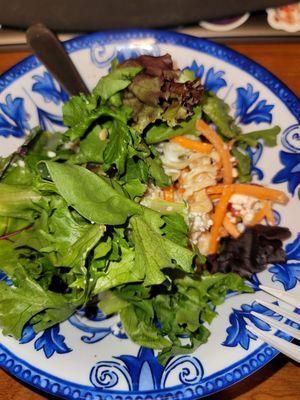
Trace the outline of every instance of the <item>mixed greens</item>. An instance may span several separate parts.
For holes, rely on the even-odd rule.
[[[275,145],[279,127],[244,135],[230,115],[228,106],[212,93],[205,92],[199,79],[195,79],[190,70],[180,72],[174,68],[170,55],[159,57],[142,56],[119,65],[114,62],[110,73],[99,81],[91,95],[73,97],[63,107],[64,124],[69,128],[63,133],[51,133],[35,129],[20,150],[8,158],[0,160],[0,250],[1,270],[11,279],[13,286],[0,281],[0,325],[5,333],[20,339],[25,326],[29,324],[38,332],[67,319],[80,307],[97,304],[105,314],[119,313],[125,333],[137,344],[160,350],[159,361],[164,364],[170,356],[192,351],[207,340],[209,333],[208,325],[216,315],[215,307],[224,301],[227,291],[250,292],[251,290],[237,273],[211,273],[204,269],[205,258],[196,247],[189,244],[187,223],[184,208],[179,205],[169,208],[164,200],[141,204],[141,200],[151,183],[161,188],[171,186],[171,178],[165,172],[156,144],[180,135],[199,135],[194,123],[201,117],[208,123],[213,123],[222,139],[232,143],[232,153],[236,159],[240,183],[250,180],[250,161],[244,149],[248,146],[256,146],[259,139],[269,146]]]

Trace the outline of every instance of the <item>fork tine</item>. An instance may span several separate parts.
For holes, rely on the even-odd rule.
[[[266,332],[262,332],[262,331],[253,326],[248,325],[247,328],[251,333],[255,334],[258,338],[267,343],[285,355],[299,363],[300,363],[300,347],[296,345],[285,340],[275,336],[271,333]]]
[[[252,310],[251,314],[252,314],[263,321],[272,326],[278,329],[283,332],[284,332],[297,339],[300,340],[300,330],[297,329],[273,318],[259,313]]]
[[[295,307],[300,307],[300,301],[299,297],[290,294],[282,290],[277,289],[268,287],[263,285],[259,285],[260,289],[289,304],[294,306]]]
[[[256,299],[255,301],[260,304],[268,308],[278,314],[283,316],[288,319],[297,322],[299,325],[300,323],[300,315],[286,309],[282,307],[280,307],[272,303],[267,302],[259,299]]]

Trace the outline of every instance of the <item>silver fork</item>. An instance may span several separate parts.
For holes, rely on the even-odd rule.
[[[258,338],[267,343],[282,353],[299,363],[300,363],[300,346],[289,342],[286,340],[276,336],[269,332],[264,332],[256,327],[248,324],[247,328],[251,333],[255,334]],[[300,340],[300,328],[295,328],[273,318],[259,313],[255,311],[251,311],[251,314],[265,322],[271,326],[287,334],[296,339]],[[281,290],[260,285],[260,289],[269,294],[296,308],[300,308],[300,297],[285,292]],[[283,307],[261,300],[256,300],[256,302],[264,306],[285,318],[285,322],[288,320],[295,322],[300,325],[300,315]]]

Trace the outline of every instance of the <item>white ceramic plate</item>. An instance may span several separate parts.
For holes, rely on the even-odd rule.
[[[212,323],[210,340],[193,354],[172,358],[164,368],[159,365],[153,351],[139,347],[128,340],[123,332],[117,316],[107,319],[100,314],[93,320],[88,320],[79,312],[63,323],[37,335],[29,328],[25,330],[21,342],[0,335],[0,365],[9,372],[25,382],[47,392],[71,399],[125,400],[180,399],[199,398],[223,389],[246,377],[264,365],[277,354],[276,350],[258,340],[247,329],[247,323],[253,324],[266,331],[270,327],[249,313],[252,309],[264,314],[273,315],[271,311],[255,303],[256,298],[270,299],[258,289],[258,282],[300,294],[300,240],[297,236],[299,203],[300,161],[299,149],[300,127],[299,123],[300,107],[297,97],[270,73],[247,58],[221,45],[197,38],[170,32],[132,30],[101,33],[76,38],[65,43],[66,48],[90,88],[94,87],[100,76],[108,71],[111,60],[115,57],[122,59],[144,54],[160,55],[169,52],[180,67],[191,67],[203,81],[207,89],[213,90],[232,106],[232,112],[245,132],[279,124],[282,130],[277,147],[272,149],[261,146],[254,152],[250,152],[252,163],[252,172],[256,179],[287,192],[291,199],[287,207],[277,207],[276,212],[277,221],[293,230],[293,237],[287,244],[288,262],[284,265],[270,266],[269,270],[255,277],[253,283],[256,293],[228,297],[224,305],[218,308],[219,315]],[[8,155],[20,145],[29,129],[37,125],[53,130],[62,128],[61,107],[66,98],[65,93],[33,56],[7,71],[0,79],[0,155]]]

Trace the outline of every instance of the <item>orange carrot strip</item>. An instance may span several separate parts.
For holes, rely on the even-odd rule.
[[[191,170],[187,167],[185,167],[181,172],[179,178],[178,177],[179,186],[183,186],[184,182],[183,172],[188,172]]]
[[[255,197],[262,200],[267,200],[278,203],[282,204],[286,204],[289,200],[288,196],[283,192],[275,189],[269,188],[264,187],[251,184],[232,184],[233,193],[245,195]],[[206,189],[208,195],[214,194],[218,194],[222,193],[226,185],[218,184],[219,185],[212,186]]]
[[[227,232],[234,238],[238,238],[240,235],[240,233],[236,227],[231,221],[228,217],[228,216],[225,215],[223,222],[223,225]]]
[[[213,223],[210,234],[210,239],[208,253],[212,254],[216,253],[218,244],[219,231],[221,227],[222,226],[229,200],[232,194],[232,187],[229,185],[225,185],[224,188],[221,198],[215,209],[215,213],[213,217]]]
[[[199,141],[186,138],[182,136],[177,136],[170,139],[171,142],[176,143],[187,149],[194,151],[203,153],[208,154],[212,151],[213,146],[211,144],[207,143],[203,143]]]
[[[221,227],[219,231],[219,237],[221,238],[228,237],[229,235],[226,229],[222,226]]]
[[[236,141],[236,139],[231,139],[231,140],[227,142],[228,148],[231,150],[233,146]]]
[[[267,203],[266,201],[266,210],[265,215],[267,220],[270,225],[275,225],[275,220],[272,209],[272,204],[269,200]]]
[[[233,182],[232,171],[232,165],[230,161],[230,155],[228,147],[223,141],[219,135],[208,125],[202,120],[197,120],[196,127],[207,140],[213,145],[220,156],[223,167],[223,176],[224,184],[230,184]]]
[[[170,186],[163,189],[164,199],[165,200],[170,202],[174,202],[174,187],[172,186]]]
[[[268,207],[267,203],[265,202],[262,207],[254,216],[252,220],[248,225],[250,226],[254,226],[261,222],[266,216],[267,207]]]
[[[211,186],[206,188],[206,193],[209,195],[220,195],[222,193],[224,186],[223,184],[217,184],[213,186]]]
[[[222,194],[209,194],[210,201],[211,200],[215,200],[220,199],[221,195]]]

